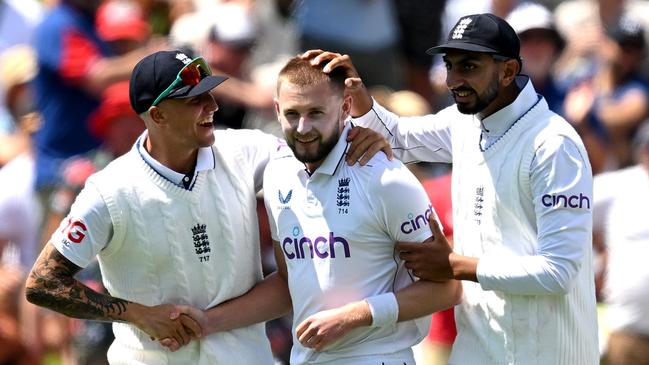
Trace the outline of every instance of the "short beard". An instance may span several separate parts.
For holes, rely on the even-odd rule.
[[[287,140],[287,143],[293,152],[296,158],[300,161],[304,163],[311,163],[318,162],[324,160],[333,149],[337,143],[339,139],[340,135],[334,133],[327,139],[321,140],[315,153],[304,153],[298,152],[295,146],[296,143],[294,138],[290,141]]]
[[[473,107],[456,103],[458,110],[463,114],[476,114],[482,111],[494,101],[497,97],[499,89],[498,74],[496,70],[487,88],[482,95],[476,95],[477,100]]]

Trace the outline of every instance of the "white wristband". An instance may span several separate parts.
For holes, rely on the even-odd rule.
[[[391,292],[388,292],[370,297],[365,299],[369,306],[372,317],[372,322],[371,327],[382,327],[394,325],[397,322],[399,309],[397,300],[395,294]]]

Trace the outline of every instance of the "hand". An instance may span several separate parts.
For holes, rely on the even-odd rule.
[[[429,220],[429,224],[434,235],[422,243],[406,243],[400,242],[396,245],[396,249],[399,253],[400,258],[405,261],[405,267],[411,270],[415,276],[425,280],[434,281],[441,281],[454,279],[454,272],[451,264],[450,257],[453,253],[452,248],[440,228],[439,224],[431,213]]]
[[[204,311],[190,306],[180,305],[176,305],[169,315],[170,320],[179,320],[185,328],[196,335],[194,338],[200,338],[203,334],[204,330],[207,326],[207,317]],[[176,351],[183,346],[173,338],[168,337],[160,340],[160,344],[172,352]]]
[[[345,94],[352,95],[352,105],[351,116],[356,117],[366,114],[371,108],[373,102],[369,93],[363,83],[349,56],[321,50],[309,50],[300,55],[301,59],[310,60],[311,65],[320,65],[324,63],[323,72],[328,73],[337,68],[342,68],[345,72],[346,77],[345,82]]]
[[[296,327],[296,335],[300,343],[306,347],[321,351],[331,344],[338,340],[357,327],[368,326],[371,324],[371,312],[366,301],[360,301],[351,303],[342,307],[321,311],[310,316]]]
[[[564,103],[564,109],[567,120],[577,127],[585,125],[588,114],[593,108],[595,97],[595,93],[591,83],[585,82],[574,88],[566,96]]]
[[[327,62],[323,67],[323,72],[328,73],[337,68],[341,68],[345,70],[346,77],[345,84],[347,91],[354,92],[363,88],[363,83],[349,56],[338,53],[331,52],[320,50],[308,50],[299,57],[306,60],[310,60],[311,65],[319,65]]]
[[[362,166],[366,165],[373,156],[380,151],[384,152],[391,161],[394,157],[393,152],[391,147],[386,139],[378,133],[368,128],[360,127],[356,126],[349,131],[347,139],[351,144],[347,152],[346,162],[350,165],[352,165],[358,161]]]
[[[149,307],[144,306],[142,312],[137,314],[133,323],[139,328],[151,336],[151,340],[170,338],[174,340],[179,346],[184,346],[193,338],[199,338],[201,335],[201,327],[199,323],[188,316],[180,316],[175,319],[171,319],[171,314],[176,310],[176,306],[171,304],[165,304]]]

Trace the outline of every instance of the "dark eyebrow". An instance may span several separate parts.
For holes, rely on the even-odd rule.
[[[461,63],[462,62],[476,61],[480,61],[480,57],[476,55],[471,54],[467,54],[462,56],[455,62]],[[442,57],[444,62],[450,62],[447,58],[447,56],[445,55]]]

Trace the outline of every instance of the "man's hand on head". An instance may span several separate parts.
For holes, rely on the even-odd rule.
[[[373,103],[370,95],[363,83],[357,71],[352,62],[350,56],[322,50],[308,50],[299,56],[303,59],[309,60],[312,65],[323,65],[323,72],[328,73],[337,68],[344,68],[346,77],[345,82],[345,93],[352,96],[352,107],[351,116],[356,117],[361,116],[367,113],[371,108]]]

